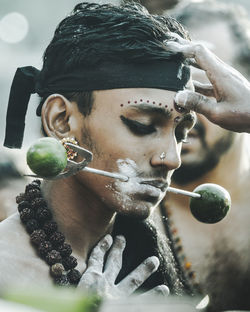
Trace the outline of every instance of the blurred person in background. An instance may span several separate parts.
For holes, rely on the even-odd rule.
[[[13,157],[11,157],[9,153],[0,148],[0,221],[1,221],[8,217],[12,214],[16,212],[16,207],[15,197],[17,193],[22,191],[25,180],[18,168]]]
[[[166,10],[172,9],[173,8],[179,3],[183,1],[184,0],[140,0],[137,2],[139,2],[148,9],[151,14],[161,14]]]
[[[230,192],[232,200],[232,207],[230,212],[224,220],[217,224],[207,225],[197,222],[191,214],[189,207],[189,198],[168,193],[160,208],[165,219],[164,225],[171,242],[172,249],[181,271],[200,289],[210,297],[212,311],[218,311],[228,309],[250,309],[249,291],[250,285],[250,255],[249,251],[250,237],[250,230],[249,226],[250,212],[248,205],[250,198],[250,145],[249,134],[231,132],[213,124],[203,115],[198,114],[197,123],[188,136],[187,143],[183,145],[181,156],[183,165],[173,174],[172,186],[190,191],[202,183],[215,183],[224,187]],[[212,1],[201,3],[189,3],[183,9],[174,11],[175,16],[188,29],[193,40],[203,41],[218,56],[224,61],[233,66],[245,75],[249,75],[250,71],[249,59],[250,55],[250,26],[243,9]],[[206,84],[208,80],[203,71],[194,68],[192,78]]]

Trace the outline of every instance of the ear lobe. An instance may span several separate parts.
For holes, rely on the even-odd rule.
[[[47,136],[55,137],[59,139],[70,136],[70,129],[69,118],[72,111],[71,107],[72,103],[60,94],[54,94],[49,96],[46,100],[43,105],[42,112],[42,122],[44,130]]]

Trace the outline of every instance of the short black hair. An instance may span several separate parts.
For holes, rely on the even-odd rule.
[[[174,32],[185,38],[189,38],[187,32],[174,18],[168,17],[160,17],[150,14],[142,5],[132,2],[118,6],[107,4],[88,3],[84,2],[75,6],[71,14],[61,21],[56,30],[53,38],[45,51],[43,61],[43,66],[40,77],[42,83],[50,76],[67,73],[81,66],[96,66],[105,61],[114,61],[121,60],[127,62],[150,62],[154,60],[167,59],[178,59],[182,58],[181,54],[176,54],[168,52],[163,48],[163,41],[171,37],[170,32]],[[63,94],[67,99],[76,101],[80,111],[85,115],[90,114],[93,102],[93,98],[91,92],[80,92]],[[42,98],[42,102],[51,94],[39,94]]]

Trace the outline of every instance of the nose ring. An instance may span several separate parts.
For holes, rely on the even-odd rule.
[[[162,152],[160,156],[160,159],[163,160],[167,157],[166,156],[165,152]]]

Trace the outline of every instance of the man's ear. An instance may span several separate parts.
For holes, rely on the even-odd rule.
[[[77,128],[75,122],[76,114],[78,110],[76,102],[71,102],[63,96],[59,94],[53,94],[48,97],[44,103],[42,109],[42,120],[43,128],[47,136],[55,137],[59,139],[66,137],[76,137],[75,129]]]

